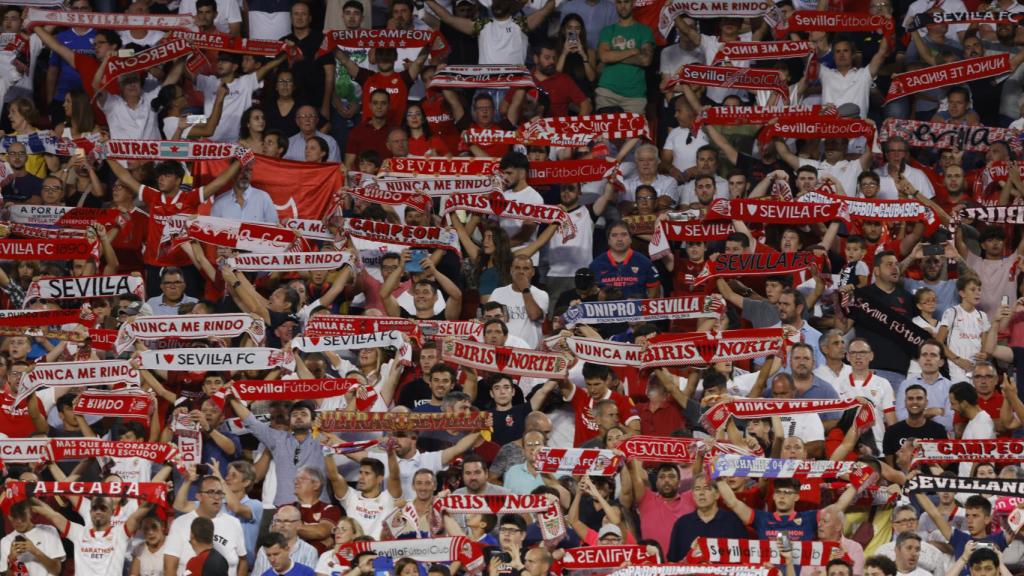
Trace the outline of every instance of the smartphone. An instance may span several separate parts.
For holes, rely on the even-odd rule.
[[[195,466],[197,475],[204,476],[212,474],[212,470],[209,464],[198,464]]]
[[[414,272],[422,272],[423,270],[420,262],[430,256],[429,251],[424,249],[413,249],[409,251],[410,259],[406,264],[406,271],[411,273]]]
[[[19,534],[15,536],[14,541],[17,542],[23,542],[27,540],[25,536],[21,534]]]
[[[373,568],[375,576],[389,576],[393,573],[394,567],[394,558],[379,556],[373,560]]]
[[[939,244],[929,244],[923,247],[923,252],[924,256],[941,256],[945,253],[945,249],[943,245]]]
[[[189,125],[204,124],[207,122],[207,117],[204,115],[188,115],[185,122]]]
[[[567,33],[567,40],[570,42],[578,43],[579,42],[578,33],[576,30],[569,30]]]
[[[135,55],[135,49],[119,49],[117,53],[118,57],[124,58],[131,57]]]
[[[84,148],[76,147],[74,151],[74,155],[77,157],[83,157],[87,154],[86,153]]]
[[[1010,304],[1010,300],[1009,296],[1004,295],[1001,300],[1001,306],[1009,306]]]

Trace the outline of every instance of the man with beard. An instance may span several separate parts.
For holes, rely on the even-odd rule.
[[[927,400],[923,416],[940,425],[947,431],[952,431],[953,415],[948,396],[949,389],[952,384],[950,380],[941,375],[939,371],[943,365],[945,357],[943,347],[937,340],[928,340],[919,349],[917,361],[921,369],[921,373],[902,382],[897,393],[895,401],[897,418],[904,419],[910,419],[909,405],[905,400],[906,391],[913,386],[923,387],[926,392]],[[999,411],[997,407],[994,418],[998,419]]]
[[[318,439],[311,434],[312,423],[316,414],[315,404],[305,400],[292,404],[289,413],[290,430],[286,431],[275,429],[257,419],[247,407],[232,395],[230,401],[235,414],[242,419],[243,425],[271,452],[277,480],[276,491],[273,501],[275,506],[280,506],[294,501],[293,487],[298,470],[304,466],[310,466],[324,473],[325,467],[322,447]],[[320,495],[320,500],[327,501],[326,485]]]
[[[679,518],[694,511],[696,507],[693,492],[680,493],[681,472],[676,464],[661,463],[656,470],[655,492],[650,490],[647,472],[639,460],[633,460],[627,463],[628,471],[631,476],[634,490],[632,497],[624,493],[620,498],[620,503],[627,508],[631,508],[635,497],[636,508],[644,537],[656,540],[663,551],[669,549],[674,525]]]
[[[699,537],[732,538],[748,538],[748,533],[745,527],[734,514],[718,506],[718,488],[703,473],[694,478],[692,490],[692,498],[697,510],[682,516],[673,524],[669,544],[667,558],[669,562],[681,562],[689,551],[694,540]]]
[[[911,267],[914,263],[920,261],[920,267],[922,274],[922,280],[904,278],[903,287],[910,293],[915,293],[922,288],[929,288],[936,294],[936,308],[932,315],[940,319],[946,310],[957,305],[960,300],[956,287],[956,281],[945,278],[946,264],[947,259],[961,260],[960,256],[951,244],[944,244],[944,254],[940,256],[923,256],[925,244],[919,243],[907,258],[900,263],[900,270],[904,271]]]
[[[697,189],[698,182],[705,176],[711,177],[711,198],[729,199],[729,188],[728,181],[717,175],[719,165],[717,149],[710,145],[700,147],[696,154],[696,163],[692,175],[688,169],[689,179],[678,188],[679,195],[678,200],[680,204],[691,205],[699,202],[705,205],[709,204],[711,200],[704,200]]]
[[[537,86],[548,94],[550,98],[549,109],[549,116],[555,117],[566,116],[570,113],[570,104],[574,105],[580,115],[586,115],[591,113],[593,109],[591,101],[580,89],[571,76],[557,70],[558,50],[553,38],[547,39],[534,54],[534,61],[535,65],[533,73]]]
[[[322,457],[327,461],[332,463],[328,468],[328,476],[336,496],[348,515],[356,520],[362,528],[365,534],[375,539],[381,539],[384,520],[395,508],[395,501],[402,497],[401,476],[399,470],[394,446],[388,450],[388,467],[391,473],[387,479],[387,491],[381,487],[385,477],[385,466],[379,459],[365,458],[360,461],[357,484],[354,491],[333,464],[333,453]]]
[[[854,291],[857,298],[865,298],[875,306],[881,305],[889,309],[908,324],[913,317],[917,316],[918,312],[913,296],[899,284],[900,272],[896,255],[890,251],[881,251],[874,255],[874,283],[866,287]],[[874,343],[875,356],[871,366],[876,374],[891,381],[901,381],[908,372],[910,356],[904,348],[904,341],[890,331],[877,329],[859,322],[856,326],[856,335]]]
[[[605,211],[608,205],[616,196],[616,190],[610,183],[605,185],[604,193],[591,205],[581,203],[582,191],[579,183],[560,184],[560,206],[565,210],[576,229],[576,236],[567,240],[558,226],[550,225],[554,230],[547,245],[547,257],[549,264],[547,279],[547,290],[554,304],[548,312],[552,313],[559,307],[563,294],[577,287],[575,278],[580,269],[589,270],[587,267],[593,257],[593,237],[595,222]],[[542,240],[548,231],[539,236]]]
[[[251,185],[253,171],[252,164],[248,164],[240,169],[231,193],[222,193],[214,201],[210,214],[211,216],[246,222],[256,222],[277,225],[279,221],[276,206],[268,193]]]
[[[902,411],[905,415],[904,419],[887,428],[883,441],[883,453],[887,463],[894,466],[896,454],[907,443],[917,439],[947,439],[947,428],[933,419],[926,417],[928,410],[935,410],[928,407],[928,390],[922,385],[918,383],[911,383],[901,388],[899,392],[902,398]]]

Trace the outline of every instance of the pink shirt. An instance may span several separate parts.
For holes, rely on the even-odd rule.
[[[641,524],[641,532],[645,538],[651,538],[657,541],[663,550],[669,550],[672,529],[677,519],[684,515],[695,511],[696,507],[691,492],[678,494],[674,499],[666,500],[655,491],[650,489],[645,492],[643,499],[636,505]]]

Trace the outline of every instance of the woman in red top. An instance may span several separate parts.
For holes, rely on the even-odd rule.
[[[442,139],[432,133],[431,129],[426,119],[426,115],[420,104],[412,103],[407,106],[403,121],[403,126],[409,135],[408,143],[410,156],[451,156],[448,147]]]

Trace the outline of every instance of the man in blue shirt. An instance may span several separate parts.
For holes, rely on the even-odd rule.
[[[967,531],[952,528],[946,515],[939,511],[932,501],[924,493],[920,493],[916,495],[919,504],[933,521],[936,527],[953,548],[953,558],[961,557],[968,542],[972,541],[991,544],[1003,551],[1008,546],[1003,532],[990,533],[992,504],[986,497],[975,494],[967,498],[964,506]],[[965,566],[960,576],[967,576],[968,572]]]
[[[59,55],[59,54],[55,52],[50,55],[46,80],[46,94],[50,103],[49,108],[51,122],[55,124],[65,120],[63,102],[67,92],[74,89],[83,90],[83,83],[78,71]],[[65,30],[55,36],[58,41],[72,51],[78,53],[95,54],[93,43],[96,33],[95,29],[75,27]],[[92,10],[90,0],[74,0],[70,6],[70,11],[87,12]]]
[[[609,227],[607,233],[609,250],[592,261],[589,267],[594,274],[596,282],[604,288],[618,288],[622,293],[624,298],[655,298],[661,296],[660,276],[648,257],[633,251],[631,247],[631,238],[628,227],[625,223],[619,222]]]

